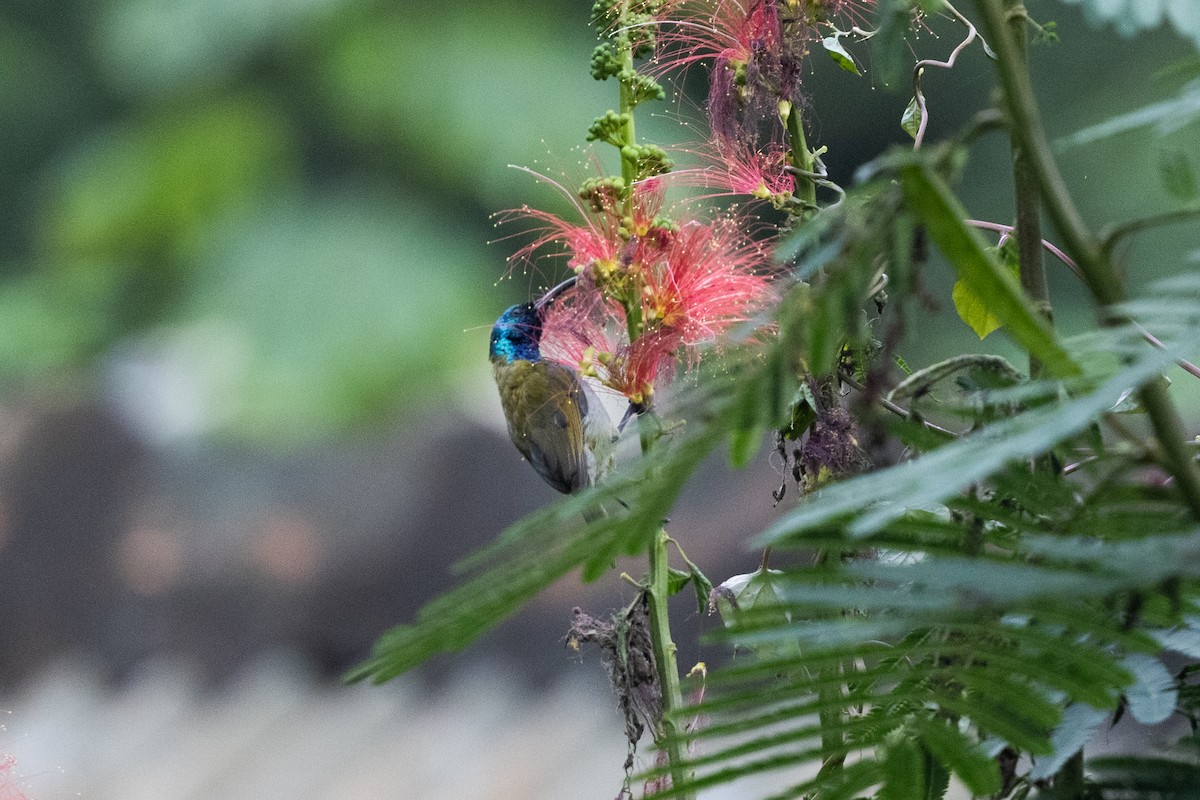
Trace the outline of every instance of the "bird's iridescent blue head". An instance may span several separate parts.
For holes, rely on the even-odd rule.
[[[500,317],[495,324],[491,333],[489,355],[492,361],[511,363],[517,360],[536,361],[540,360],[539,344],[542,332],[542,321],[537,307],[532,302],[510,306]]]

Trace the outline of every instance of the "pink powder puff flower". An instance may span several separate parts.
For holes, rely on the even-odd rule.
[[[772,115],[779,99],[796,100],[799,92],[802,60],[807,48],[808,35],[795,35],[795,25],[806,28],[802,21],[794,18],[785,29],[779,0],[714,0],[682,18],[666,19],[659,37],[660,47],[651,71],[657,75],[678,67],[685,69],[701,61],[712,59],[707,107],[711,128],[720,135],[734,136],[740,125],[752,130],[760,120]]]
[[[675,170],[668,178],[681,186],[691,186],[714,190],[710,193],[701,195],[696,199],[707,199],[730,195],[741,195],[771,202],[778,209],[787,205],[795,190],[795,177],[786,170],[789,162],[789,148],[781,142],[771,141],[761,146],[755,146],[748,136],[740,136],[730,139],[715,135],[705,146],[693,152],[706,162],[706,166]]]
[[[545,247],[559,244],[567,254],[569,266],[579,272],[594,261],[615,259],[620,246],[619,223],[615,223],[609,214],[593,212],[583,206],[576,195],[551,178],[524,167],[513,167],[526,172],[555,189],[568,200],[578,214],[580,222],[571,222],[556,214],[527,206],[496,213],[497,225],[520,219],[532,220],[537,224],[533,227],[534,239],[508,257],[509,264],[532,264]]]
[[[750,132],[763,120],[773,117],[780,99],[799,104],[803,64],[812,43],[819,41],[840,17],[853,25],[864,21],[877,0],[709,0],[705,2],[674,4],[658,13],[659,46],[650,71],[655,78],[677,68],[684,70],[699,62],[711,59],[707,110],[711,129],[719,135],[734,136],[740,127]]]
[[[578,369],[582,375],[595,379],[600,385],[623,396],[637,409],[649,407],[655,387],[670,382],[682,342],[678,331],[663,330],[646,333],[630,343],[627,338],[625,313],[620,305],[603,299],[593,286],[582,285],[565,292],[548,309],[543,323],[542,356]]]
[[[603,384],[625,396],[637,411],[649,407],[652,401],[655,388],[669,382],[672,377],[680,341],[673,331],[659,331],[642,335],[631,344],[621,347],[609,354],[597,354],[595,368]]]
[[[541,353],[546,358],[587,371],[586,366],[592,362],[596,352],[613,352],[618,349],[627,333],[624,309],[620,304],[605,297],[586,273],[545,307],[542,324]]]
[[[10,755],[0,755],[0,800],[26,800],[26,795],[17,788],[14,777],[14,768],[17,761]]]
[[[643,324],[648,331],[675,331],[683,344],[690,347],[713,340],[735,323],[745,321],[753,310],[766,299],[769,285],[766,277],[753,271],[766,260],[766,253],[757,242],[741,242],[742,234],[732,221],[724,220],[714,224],[691,222],[682,225],[659,263],[650,265],[643,276],[642,305]]]
[[[501,223],[519,219],[533,220],[535,238],[508,257],[509,264],[532,263],[546,247],[557,245],[566,253],[569,267],[578,273],[591,272],[599,281],[620,271],[623,265],[640,259],[647,248],[662,247],[671,233],[660,225],[658,215],[664,203],[665,185],[658,179],[643,180],[633,187],[629,216],[624,215],[624,208],[615,193],[593,192],[587,205],[558,182],[546,176],[521,168],[555,188],[567,198],[577,212],[580,222],[571,222],[556,214],[527,206],[502,212],[496,215]]]
[[[543,324],[543,356],[570,365],[629,399],[637,408],[648,405],[656,387],[672,379],[675,365],[682,358],[692,367],[699,358],[698,345],[711,342],[731,326],[746,319],[767,299],[770,291],[768,278],[753,271],[765,258],[765,250],[758,243],[746,241],[732,219],[710,224],[693,221],[682,224],[662,246],[641,251],[642,260],[629,260],[620,276],[598,284],[586,274],[548,306]],[[632,343],[625,308],[606,292],[605,286],[621,281],[623,286],[636,286],[641,325]]]
[[[668,53],[656,56],[653,71],[657,74],[676,68],[683,68],[710,58],[717,62],[744,64],[752,60],[756,53],[777,48],[783,39],[776,1],[772,0],[716,0],[711,3],[685,4],[698,7],[696,11],[682,13],[678,19],[660,15],[659,24],[668,23],[668,28],[660,36],[660,41]]]
[[[528,218],[540,224],[534,240],[512,257],[530,262],[542,248],[556,244],[565,249],[569,265],[578,274],[575,283],[546,301],[541,340],[543,356],[572,366],[627,398],[638,410],[649,405],[655,385],[671,380],[674,365],[685,356],[692,365],[698,358],[697,345],[715,340],[729,326],[745,319],[767,297],[768,280],[754,270],[768,260],[765,248],[745,235],[732,217],[708,224],[693,220],[678,224],[661,219],[665,187],[662,179],[650,179],[634,184],[627,204],[621,196],[618,185],[601,178],[581,193],[583,203],[552,180],[538,176],[569,196],[582,221],[574,224],[557,215],[526,207],[506,213],[505,219]]]

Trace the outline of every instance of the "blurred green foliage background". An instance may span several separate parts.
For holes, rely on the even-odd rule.
[[[7,403],[58,392],[115,398],[149,433],[166,439],[214,434],[278,445],[343,433],[433,402],[489,402],[482,342],[497,309],[550,278],[521,276],[497,288],[511,243],[495,243],[489,214],[527,202],[552,206],[558,199],[508,163],[552,170],[582,158],[576,149],[591,118],[612,105],[610,87],[587,76],[589,3],[379,2],[372,0],[7,0],[0,13],[0,388]],[[1058,20],[1062,43],[1035,48],[1034,59],[1054,136],[1172,92],[1171,79],[1153,73],[1189,53],[1189,44],[1166,28],[1129,41],[1085,25],[1077,7],[1032,1],[1034,17]],[[814,52],[810,85],[814,141],[829,146],[828,162],[837,178],[848,183],[855,166],[905,137],[897,123],[908,98],[904,91],[885,92],[872,77],[854,78]],[[1195,153],[1195,126],[1162,145],[1141,144],[1133,134],[1067,153],[1065,165],[1093,219],[1119,219],[1170,203],[1156,176],[1161,147]],[[948,133],[989,100],[990,66],[975,47],[957,70],[927,75],[933,137]],[[976,215],[1006,222],[1010,218],[1006,144],[995,136],[985,142],[965,173],[965,200]],[[1177,228],[1139,239],[1128,252],[1135,278],[1170,270],[1198,246],[1194,233]],[[678,122],[699,117],[696,100],[675,99],[640,127],[647,139],[671,142],[700,136]],[[944,337],[914,332],[915,360],[972,345],[969,332],[943,314]],[[915,42],[922,55],[948,53],[958,32],[936,23]],[[1071,324],[1075,288],[1060,274],[1053,285],[1060,319]],[[932,295],[948,306],[948,296],[935,284]]]

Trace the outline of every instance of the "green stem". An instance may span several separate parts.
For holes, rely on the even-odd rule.
[[[1053,317],[1046,276],[1040,217],[1040,202],[1037,178],[1027,152],[1015,135],[1010,134],[1016,202],[1016,226],[1021,286],[1034,305],[1049,323]],[[1017,56],[1026,69],[1028,62],[1027,15],[1021,0],[1004,0]],[[1042,366],[1037,358],[1029,355],[1029,373],[1031,378],[1040,377]]]
[[[1123,287],[1104,258],[1099,243],[1083,219],[1054,160],[1041,120],[1027,66],[1006,26],[1009,12],[1002,8],[999,0],[977,0],[991,44],[998,57],[995,62],[999,72],[1012,133],[1028,159],[1030,167],[1036,176],[1048,214],[1063,237],[1066,248],[1075,258],[1085,283],[1096,299],[1103,305],[1111,305],[1124,299]]]
[[[656,744],[665,748],[668,756],[673,786],[683,785],[690,777],[690,772],[684,768],[684,754],[675,723],[678,711],[683,707],[682,693],[677,658],[677,648],[671,636],[669,616],[669,563],[668,558],[670,538],[661,526],[651,543],[649,554],[649,576],[645,590],[648,606],[651,640],[662,697],[662,717],[653,733]],[[647,454],[657,433],[657,421],[651,411],[639,416],[639,431],[643,453]],[[689,792],[679,796],[686,799],[695,796]]]
[[[624,118],[624,143],[630,147],[636,146],[636,130],[633,111],[635,106],[632,86],[618,76],[620,112]],[[624,215],[632,216],[633,186],[638,177],[636,159],[627,157],[625,149],[621,150],[621,167],[624,184]],[[622,74],[632,75],[634,71],[633,47],[629,36],[627,32],[618,35],[617,50],[622,66]]]
[[[677,648],[671,637],[668,610],[669,587],[668,538],[665,530],[660,529],[650,549],[650,584],[647,589],[652,643],[662,692],[663,717],[656,735],[659,746],[665,746],[670,764],[673,785],[682,786],[690,777],[683,765],[684,759],[683,746],[677,735],[675,716],[683,705],[677,658]],[[690,792],[681,797],[693,797]]]
[[[1023,7],[1005,9],[999,0],[976,0],[994,50],[1013,136],[1028,159],[1048,214],[1063,237],[1065,248],[1079,266],[1084,281],[1094,298],[1102,307],[1113,306],[1126,299],[1125,287],[1102,241],[1087,225],[1075,204],[1055,161],[1041,121],[1027,65],[1007,25],[1009,18],[1024,14]],[[1137,394],[1146,411],[1180,493],[1194,518],[1200,521],[1200,470],[1188,452],[1186,430],[1163,382],[1160,378],[1144,386]],[[1103,307],[1100,314],[1103,325],[1119,322]]]
[[[672,638],[669,617],[669,536],[661,526],[651,542],[649,553],[649,575],[644,589],[650,626],[650,635],[661,692],[662,715],[652,732],[656,745],[666,750],[673,786],[683,785],[691,776],[685,768],[683,746],[678,737],[675,720],[683,706],[682,692],[677,660],[677,648]],[[629,147],[636,147],[633,86],[618,77],[620,112],[624,118],[623,143]],[[625,217],[633,217],[633,187],[638,177],[638,160],[627,156],[627,149],[621,148],[621,168],[624,185],[623,209]],[[658,423],[652,412],[639,414],[638,423],[642,453],[646,456],[659,432]],[[625,304],[630,343],[643,334],[639,290]],[[633,47],[628,31],[618,34],[616,47],[624,75],[634,75]],[[695,796],[690,791],[679,796],[686,800]]]
[[[636,129],[634,115],[635,104],[631,84],[619,78],[619,110],[624,119],[623,140],[628,147],[636,147]],[[620,157],[623,183],[623,215],[627,218],[633,218],[633,186],[638,177],[638,167],[636,159],[627,157],[625,148],[621,148]],[[628,334],[631,343],[642,335],[641,295],[637,290],[624,303],[626,314]],[[622,74],[632,75],[634,70],[633,47],[627,32],[617,35],[617,50],[622,66]]]
[[[817,209],[816,184],[813,178],[807,176],[815,173],[816,161],[815,155],[808,147],[800,113],[794,104],[788,101],[782,101],[780,105],[780,113],[783,118],[787,132],[793,160],[796,168],[807,175],[797,175],[794,195],[800,202],[804,210],[801,218],[807,218]]]
[[[1119,224],[1101,232],[1104,249],[1110,253],[1120,240],[1139,231],[1159,226],[1186,221],[1200,216],[1200,204],[1192,204],[1167,210]]]

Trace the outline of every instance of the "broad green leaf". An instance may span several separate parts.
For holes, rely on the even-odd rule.
[[[1181,148],[1171,147],[1164,147],[1158,153],[1158,167],[1161,182],[1168,192],[1177,199],[1183,201],[1193,200],[1198,194],[1197,178],[1192,163],[1190,154]]]
[[[877,796],[878,800],[910,800],[925,797],[924,770],[922,751],[915,742],[909,739],[901,739],[889,745],[883,758],[884,784]]]
[[[1064,710],[1062,719],[1051,737],[1053,752],[1049,755],[1038,759],[1029,773],[1030,780],[1042,780],[1052,777],[1070,758],[1087,744],[1099,728],[1110,716],[1108,711],[1096,709],[1084,703],[1073,703]]]
[[[832,35],[822,39],[822,45],[836,63],[844,70],[857,75],[861,74],[856,62],[852,56],[845,48],[842,44],[838,35]]]
[[[873,70],[883,84],[888,87],[896,85],[903,79],[911,64],[911,55],[907,49],[905,39],[911,21],[910,4],[907,0],[881,0],[878,4],[878,22],[876,26],[877,31],[871,40]]]
[[[1078,374],[1080,369],[1055,336],[1048,324],[1027,299],[1011,272],[989,255],[986,244],[979,232],[965,225],[966,213],[945,184],[924,165],[912,163],[901,168],[901,178],[908,206],[926,226],[930,236],[949,261],[967,287],[986,304],[987,309],[1005,326],[1008,334],[1045,365],[1049,372],[1060,377]]]
[[[960,278],[953,286],[952,299],[959,317],[971,327],[981,340],[1000,327],[1002,323],[990,310],[986,301],[973,291],[965,280]],[[1019,280],[1020,270],[1015,235],[1009,238],[1003,246],[989,250],[997,255],[1005,267]]]
[[[948,791],[951,777],[951,770],[947,767],[935,756],[931,753],[928,747],[923,747],[924,785],[924,800],[943,800]]]
[[[729,457],[731,465],[740,469],[748,465],[761,448],[764,434],[764,429],[758,426],[734,429],[730,432],[729,441]]]
[[[960,279],[954,283],[952,291],[952,300],[959,317],[968,324],[980,339],[984,339],[993,332],[1001,327],[1001,322],[995,315],[990,312],[985,302],[972,292],[964,280]]]
[[[1166,19],[1180,35],[1190,39],[1200,48],[1200,3],[1195,0],[1063,0],[1069,4],[1082,6],[1087,19],[1094,25],[1111,24],[1123,36],[1127,37],[1156,28]]]
[[[1154,725],[1165,721],[1174,713],[1178,694],[1174,679],[1171,674],[1158,658],[1142,653],[1131,653],[1121,660],[1122,665],[1134,675],[1134,683],[1125,691],[1131,716],[1140,723],[1147,725]]]

